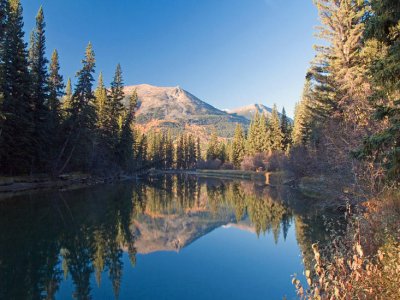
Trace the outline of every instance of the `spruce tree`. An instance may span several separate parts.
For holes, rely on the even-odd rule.
[[[33,141],[32,136],[33,120],[32,103],[30,97],[30,78],[28,70],[27,52],[24,40],[22,8],[19,0],[10,0],[7,9],[6,24],[6,28],[3,39],[3,57],[1,90],[3,94],[3,100],[2,111],[7,117],[2,124],[0,140],[0,169],[7,174],[16,174],[27,173],[32,170],[33,152]]]
[[[98,80],[98,84],[96,89],[94,93],[95,97],[95,105],[97,117],[97,126],[100,131],[105,131],[105,127],[107,122],[107,118],[110,117],[106,115],[107,112],[105,106],[108,101],[107,94],[107,90],[104,84],[102,71],[100,72]]]
[[[61,105],[60,100],[63,95],[64,97],[64,90],[65,86],[63,82],[63,78],[59,72],[60,68],[59,63],[59,58],[57,50],[54,50],[52,55],[50,64],[49,69],[49,79],[48,83],[49,89],[49,97],[48,106],[50,113],[50,118],[54,124],[59,125],[61,114]]]
[[[108,102],[109,108],[107,109],[108,117],[108,122],[107,129],[114,138],[118,138],[119,129],[118,122],[122,114],[124,107],[122,102],[124,98],[122,71],[119,63],[116,68],[114,78],[111,84],[111,88],[109,98],[110,98]]]
[[[236,124],[235,132],[232,144],[231,161],[236,168],[240,167],[241,162],[242,162],[245,155],[245,139],[243,130],[240,124]]]
[[[274,104],[271,116],[270,123],[270,140],[271,150],[274,151],[281,151],[283,147],[283,139],[284,137],[281,128],[280,124],[280,120],[277,108],[275,104]]]
[[[310,79],[306,79],[304,86],[303,91],[302,97],[299,103],[296,105],[294,123],[292,133],[292,140],[294,145],[307,145],[313,140],[312,135],[313,128],[317,126],[312,122],[316,121],[313,116],[312,111],[312,103],[313,105],[312,96],[312,92]]]
[[[201,146],[201,142],[200,137],[198,137],[196,143],[196,162],[200,161],[202,159]]]
[[[196,156],[196,145],[194,137],[190,134],[188,138],[188,167],[189,169],[193,169],[195,166],[197,161]]]
[[[95,70],[95,56],[90,42],[86,49],[84,58],[82,61],[82,69],[77,72],[77,83],[73,94],[71,100],[70,116],[67,122],[69,129],[66,139],[62,148],[60,156],[63,160],[59,166],[58,172],[63,172],[70,162],[72,162],[72,169],[84,171],[89,171],[92,161],[95,136],[95,131],[97,119],[94,105],[93,80],[94,82],[93,74]]]
[[[179,171],[179,169],[183,169],[185,165],[184,148],[184,138],[183,134],[181,134],[178,139],[177,142],[175,155],[176,167]]]
[[[291,125],[286,114],[285,108],[283,108],[282,111],[280,121],[281,127],[281,131],[283,135],[282,146],[282,150],[285,151],[288,149],[291,143],[291,138],[292,134]]]
[[[170,169],[173,167],[174,159],[174,147],[173,142],[172,135],[170,130],[169,129],[166,135],[166,141],[164,146],[165,148],[164,152],[165,154],[165,169]]]
[[[132,128],[133,124],[138,100],[137,99],[137,94],[135,90],[134,93],[130,96],[130,100],[128,109],[122,129],[121,133],[121,137],[119,142],[118,151],[119,156],[120,166],[125,172],[132,172],[134,167],[134,156],[133,152],[134,142],[134,138]]]
[[[56,152],[61,141],[62,131],[61,132],[62,116],[62,112],[60,99],[64,94],[64,88],[63,77],[59,74],[60,67],[59,65],[58,54],[56,50],[54,50],[51,58],[51,62],[49,68],[49,73],[48,88],[49,88],[48,103],[47,104],[49,113],[48,126],[48,140],[47,144],[49,145],[50,161],[51,165],[55,161]],[[55,165],[52,165],[50,170],[54,170]]]
[[[219,154],[219,143],[217,134],[215,130],[212,133],[208,146],[206,153],[206,159],[209,160],[214,160],[218,158]]]
[[[62,99],[62,106],[61,104],[62,111],[62,115],[64,120],[68,119],[69,115],[70,117],[71,109],[72,97],[73,95],[71,79],[69,78],[68,78],[65,90],[65,94],[63,98]]]
[[[373,94],[371,99],[376,108],[375,116],[376,120],[380,121],[383,129],[366,138],[363,146],[356,154],[357,158],[367,159],[375,164],[378,163],[384,167],[386,171],[387,178],[395,182],[399,182],[400,178],[400,99],[399,101],[400,90],[400,5],[398,1],[392,0],[372,0],[371,4],[374,12],[367,23],[366,37],[367,41],[367,47],[371,48],[375,48],[373,52],[378,54],[373,59],[370,72],[373,86]]]
[[[45,25],[43,10],[41,6],[36,17],[36,26],[31,36],[31,43],[29,53],[29,61],[31,85],[31,98],[33,102],[34,131],[33,136],[35,143],[35,160],[34,162],[38,170],[43,170],[45,165],[48,154],[48,150],[51,146],[47,143],[50,139],[49,125],[51,126],[50,122],[49,109],[47,105],[49,97],[49,82],[47,66],[48,61],[45,55],[46,46],[45,43]]]
[[[316,47],[318,53],[314,62],[310,73],[315,83],[314,93],[313,98],[316,102],[314,109],[317,116],[325,118],[335,118],[349,122],[363,127],[370,114],[370,108],[365,98],[364,90],[368,90],[368,83],[365,82],[365,71],[363,67],[364,63],[361,56],[360,46],[362,41],[362,36],[365,26],[364,22],[367,12],[368,5],[367,1],[359,1],[345,0],[341,1],[331,0],[316,0],[315,2],[318,9],[322,25],[319,29],[318,36],[326,41],[327,45]]]

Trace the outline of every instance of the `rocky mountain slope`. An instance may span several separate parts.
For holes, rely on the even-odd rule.
[[[126,101],[133,91],[137,91],[139,101],[137,115],[137,123],[147,132],[157,128],[160,129],[172,129],[173,132],[179,132],[183,130],[187,132],[196,134],[198,136],[206,138],[215,128],[221,137],[232,137],[237,122],[247,127],[250,121],[242,116],[229,114],[210,105],[193,95],[179,87],[158,87],[146,84],[140,84],[142,85],[130,86],[125,87]]]
[[[258,111],[259,114],[263,114],[266,116],[270,116],[272,112],[272,108],[266,106],[262,104],[252,104],[247,106],[246,106],[229,110],[226,110],[226,112],[234,116],[238,116],[243,117],[249,120],[251,120]],[[278,116],[281,116],[280,112]],[[290,119],[289,117],[289,121],[293,121]]]

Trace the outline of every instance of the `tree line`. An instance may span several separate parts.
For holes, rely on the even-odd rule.
[[[113,170],[128,170],[132,165],[133,157],[132,153],[133,137],[132,125],[137,102],[137,94],[131,95],[129,104],[124,106],[122,101],[124,98],[122,73],[120,65],[117,66],[110,90],[105,88],[100,74],[98,89],[93,90],[95,66],[95,55],[90,42],[86,49],[81,68],[76,74],[76,84],[73,90],[70,78],[65,89],[64,79],[60,72],[59,57],[56,49],[52,52],[50,63],[46,57],[46,45],[44,11],[40,8],[36,17],[36,25],[30,36],[29,48],[24,41],[22,6],[19,0],[0,0],[0,21],[1,26],[0,47],[0,172],[8,175],[46,173],[56,175],[66,171]]]
[[[250,123],[248,130],[246,130],[239,124],[236,125],[234,136],[231,140],[225,141],[219,140],[215,131],[212,135],[208,144],[205,157],[208,162],[218,162],[211,165],[211,167],[220,167],[243,168],[243,161],[247,158],[252,158],[258,155],[277,153],[283,155],[289,151],[292,143],[292,129],[293,125],[287,116],[284,107],[280,116],[276,106],[274,105],[270,116],[263,113],[256,112]]]
[[[327,169],[351,182],[360,182],[374,190],[380,190],[385,184],[399,182],[400,176],[400,55],[400,2],[393,0],[354,1],[350,0],[335,1],[331,0],[315,0],[322,24],[318,31],[318,36],[324,41],[323,46],[316,46],[317,54],[311,65],[306,77],[302,99],[296,107],[293,140],[295,147],[306,149],[307,154],[316,157],[325,164]]]
[[[182,135],[175,139],[170,132],[151,133],[146,135],[135,128],[135,114],[139,100],[135,90],[126,102],[122,69],[118,63],[109,89],[105,85],[102,72],[98,78],[97,87],[93,87],[96,63],[95,54],[90,42],[86,48],[81,67],[76,74],[76,83],[73,88],[70,77],[64,84],[64,79],[60,72],[59,56],[57,50],[53,51],[50,61],[46,58],[46,25],[42,6],[38,12],[36,18],[36,25],[30,36],[29,47],[24,41],[22,6],[19,0],[0,0],[0,164],[0,173],[4,175],[36,174],[45,173],[55,176],[67,172],[82,172],[98,174],[129,173],[147,168],[176,169],[194,168],[201,156],[200,141],[192,135]]]

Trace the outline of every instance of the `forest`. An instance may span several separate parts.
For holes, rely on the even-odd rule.
[[[298,279],[292,280],[300,297],[307,299],[357,299],[366,294],[371,298],[385,295],[384,299],[394,299],[399,296],[400,240],[399,236],[400,204],[400,3],[396,0],[314,0],[321,22],[316,33],[322,44],[315,46],[316,54],[305,76],[303,95],[297,104],[293,124],[283,110],[280,115],[275,105],[270,116],[256,113],[248,129],[237,124],[233,139],[222,139],[212,132],[207,145],[194,135],[182,133],[174,137],[170,131],[143,133],[134,124],[139,99],[134,91],[129,97],[129,103],[124,102],[124,80],[121,66],[117,64],[112,82],[107,86],[101,73],[94,87],[96,62],[93,46],[89,43],[83,56],[81,69],[77,71],[75,87],[61,75],[57,49],[53,51],[49,62],[46,56],[46,24],[42,7],[38,10],[35,29],[31,32],[29,46],[24,41],[22,6],[19,0],[0,0],[0,175],[8,176],[46,174],[54,178],[66,173],[79,172],[102,176],[113,174],[133,175],[153,168],[162,170],[229,169],[262,172],[284,171],[291,176],[297,186],[306,179],[316,185],[322,182],[326,193],[334,190],[332,200],[327,205],[343,210],[349,219],[345,237],[339,238],[323,249],[314,244],[315,268],[306,271],[308,287],[303,287]]]

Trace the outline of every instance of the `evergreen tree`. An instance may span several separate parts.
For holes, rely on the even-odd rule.
[[[72,89],[71,79],[69,78],[68,78],[65,91],[65,94],[62,101],[62,110],[63,120],[68,119],[69,115],[70,117],[72,98],[73,94]]]
[[[58,71],[60,70],[58,53],[57,50],[54,50],[51,58],[51,62],[49,68],[49,80],[48,84],[49,88],[49,97],[48,106],[50,113],[50,120],[55,126],[59,126],[60,122],[61,114],[61,107],[60,99],[64,94],[64,90],[65,86],[63,82],[63,78]]]
[[[278,151],[282,150],[283,146],[283,139],[284,137],[281,128],[280,124],[280,120],[277,108],[275,104],[274,104],[271,116],[270,123],[270,140],[271,150],[274,151]]]
[[[294,145],[307,145],[312,140],[312,131],[315,126],[313,123],[314,119],[311,111],[312,109],[312,95],[311,84],[310,79],[306,79],[301,100],[296,106],[295,113],[294,123],[292,133],[292,139]]]
[[[134,156],[133,152],[134,142],[134,138],[132,128],[133,124],[138,100],[136,91],[134,91],[130,98],[129,106],[122,129],[121,136],[118,148],[120,165],[123,170],[127,172],[132,172],[134,167],[134,160],[133,162]]]
[[[264,114],[260,114],[257,111],[252,120],[250,125],[246,143],[247,153],[252,155],[270,150],[270,142],[269,122]]]
[[[50,163],[54,163],[56,152],[56,150],[61,142],[61,127],[62,115],[60,99],[64,94],[64,88],[63,77],[59,73],[60,68],[58,58],[58,54],[56,50],[54,50],[51,58],[51,62],[49,68],[49,75],[48,86],[49,90],[48,101],[49,118],[48,123],[48,141],[50,157]],[[54,165],[50,167],[54,171]]]
[[[134,170],[139,170],[145,167],[145,165],[147,157],[147,136],[139,132],[139,130],[134,130],[134,144],[133,148],[134,158]]]
[[[197,138],[196,147],[196,160],[197,162],[202,159],[201,146],[201,142],[199,137]]]
[[[181,134],[178,139],[177,141],[175,159],[176,163],[176,167],[179,171],[179,169],[183,169],[185,166],[184,147],[184,138],[183,134]]]
[[[236,167],[240,167],[241,162],[242,162],[245,155],[245,139],[243,130],[240,124],[236,124],[235,132],[232,144],[231,161],[234,165]]]
[[[93,75],[95,68],[95,56],[90,42],[85,50],[85,57],[82,61],[82,69],[77,72],[77,84],[71,100],[70,115],[67,124],[69,128],[69,132],[67,136],[59,157],[64,158],[60,166],[59,172],[63,172],[72,159],[72,169],[78,169],[82,171],[88,171],[92,161],[96,122],[96,113],[94,105],[93,81],[94,81]]]
[[[122,115],[124,107],[122,101],[124,99],[123,84],[122,71],[119,63],[116,68],[114,78],[111,84],[111,89],[108,103],[109,107],[107,110],[108,116],[108,120],[107,129],[113,138],[118,138],[119,128],[118,122]]]
[[[213,131],[213,132],[210,139],[206,153],[206,156],[207,160],[214,160],[218,158],[219,156],[219,144],[218,137],[216,131]]]
[[[373,93],[372,102],[376,107],[375,118],[383,124],[383,129],[370,136],[366,139],[362,148],[357,153],[358,158],[368,159],[375,163],[379,163],[385,167],[388,179],[399,182],[400,178],[400,105],[399,97],[400,93],[400,7],[399,1],[391,0],[372,0],[371,4],[374,12],[368,21],[366,34],[367,42],[367,46],[373,50],[377,54],[373,59],[370,72],[373,85]]]
[[[197,161],[196,156],[196,145],[194,137],[190,134],[188,138],[188,149],[187,154],[188,152],[188,159],[187,157],[188,163],[188,168],[191,169],[195,167]]]
[[[48,154],[49,144],[48,144],[50,133],[48,129],[49,125],[49,109],[47,105],[49,97],[49,81],[47,67],[48,60],[45,55],[45,24],[43,10],[41,6],[36,17],[36,26],[31,36],[31,43],[29,53],[30,79],[31,81],[31,98],[33,102],[33,108],[34,112],[33,116],[34,128],[34,133],[33,137],[35,142],[35,165],[39,170],[43,170]]]
[[[3,37],[2,72],[1,91],[3,95],[3,103],[1,111],[7,117],[2,124],[0,139],[0,169],[7,174],[17,174],[26,173],[31,171],[33,156],[33,142],[32,138],[33,118],[32,108],[33,104],[30,99],[30,79],[28,71],[28,66],[26,46],[24,40],[22,7],[19,0],[10,0],[6,12],[6,29]]]
[[[165,150],[164,148],[165,158],[164,157],[165,164],[165,169],[170,169],[173,167],[174,159],[174,148],[171,131],[169,129],[168,131],[165,138],[166,138],[165,145],[164,144]]]
[[[286,115],[286,112],[284,107],[282,110],[280,121],[281,126],[281,131],[283,135],[282,146],[282,150],[285,151],[288,149],[291,143],[291,138],[292,134],[291,125]]]
[[[105,106],[108,101],[107,94],[107,90],[104,85],[103,76],[102,72],[101,71],[98,80],[98,85],[94,93],[95,97],[95,105],[97,117],[97,128],[104,133],[107,120],[108,117],[106,113],[107,113]]]

